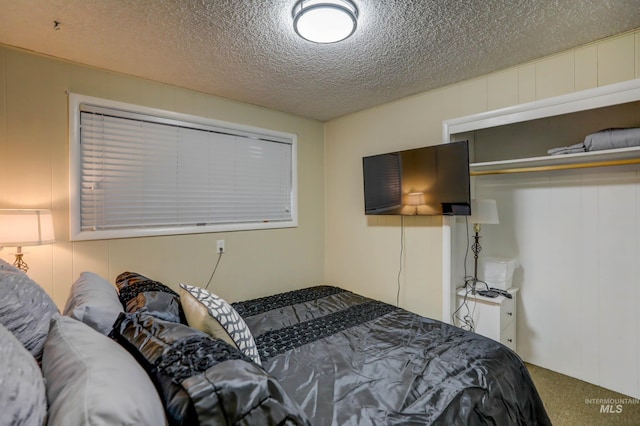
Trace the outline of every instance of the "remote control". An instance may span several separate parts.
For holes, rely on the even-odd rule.
[[[480,290],[476,292],[478,294],[485,297],[494,298],[498,296],[499,294],[499,293],[493,290]]]
[[[510,299],[512,298],[512,294],[505,290],[495,288],[491,288],[488,290],[495,292],[500,295],[501,295]]]

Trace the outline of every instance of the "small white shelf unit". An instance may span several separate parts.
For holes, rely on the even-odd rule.
[[[494,298],[485,297],[478,294],[471,294],[470,290],[462,288],[457,291],[457,305],[460,313],[465,314],[465,309],[469,310],[468,315],[472,317],[474,327],[473,331],[478,334],[488,337],[505,345],[516,352],[516,312],[517,306],[516,297],[518,289],[510,289],[506,290],[513,296],[509,298],[501,295]],[[457,320],[455,325],[462,326]]]

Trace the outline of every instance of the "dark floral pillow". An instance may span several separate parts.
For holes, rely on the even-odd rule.
[[[165,321],[144,313],[130,314],[122,313],[115,323],[111,336],[136,357],[155,383],[163,401],[170,425],[198,424],[202,425],[268,424],[306,425],[310,424],[300,407],[286,394],[280,383],[236,348],[222,340],[212,338],[205,333],[182,324]]]
[[[130,313],[141,312],[147,313],[164,320],[174,322],[187,323],[180,302],[180,298],[178,294],[170,288],[162,283],[148,278],[140,274],[133,272],[124,272],[116,277],[116,285],[119,291],[119,298],[125,310]]]

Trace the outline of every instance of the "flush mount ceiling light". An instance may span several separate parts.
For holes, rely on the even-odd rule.
[[[348,38],[356,30],[357,22],[358,10],[353,2],[349,0],[299,0],[295,5],[292,12],[294,29],[298,35],[307,40],[312,42],[325,44],[337,42]]]

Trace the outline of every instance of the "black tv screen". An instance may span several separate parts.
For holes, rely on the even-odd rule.
[[[470,186],[468,140],[413,149],[364,157],[363,164],[365,215],[470,215]]]

